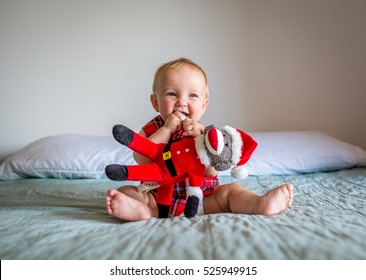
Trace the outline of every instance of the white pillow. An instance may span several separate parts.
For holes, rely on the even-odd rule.
[[[40,178],[66,178],[70,179],[83,178],[106,178],[104,171],[105,166],[112,163],[127,164],[136,164],[133,159],[131,150],[115,141],[112,136],[95,136],[68,134],[47,137],[37,140],[4,161],[0,166],[0,180],[16,179],[33,177]],[[325,171],[331,171],[359,166],[366,166],[366,152],[356,146],[343,142],[323,133],[304,131],[286,131],[282,132],[272,132],[250,133],[253,138],[258,142],[258,146],[251,158],[246,165],[250,175],[266,175],[295,174]],[[220,176],[230,176],[230,171],[220,172]]]
[[[366,166],[366,152],[358,147],[339,140],[321,132],[309,131],[281,131],[277,132],[272,132],[250,133],[251,136],[259,143],[251,158],[246,165],[250,175],[267,175],[296,174],[317,172],[324,171],[332,171],[350,168],[357,166]],[[225,171],[219,175],[229,175],[229,172]]]
[[[6,159],[0,166],[0,180],[17,179],[25,177],[46,178],[65,178],[69,179],[82,178],[106,178],[104,171],[106,164],[115,163],[135,164],[132,155],[132,151],[126,147],[120,144],[111,136],[95,136],[71,134],[60,135],[52,136],[40,139],[30,144],[12,156]]]

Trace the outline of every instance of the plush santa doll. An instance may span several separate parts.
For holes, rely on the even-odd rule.
[[[220,129],[213,126],[206,127],[204,134],[194,137],[185,137],[181,140],[176,142],[165,144],[157,144],[122,125],[115,125],[113,128],[113,136],[120,143],[128,147],[134,151],[150,159],[152,163],[137,165],[126,165],[112,164],[107,166],[105,171],[108,178],[119,181],[127,180],[132,181],[152,181],[161,186],[157,189],[156,200],[159,211],[159,217],[167,217],[171,203],[173,190],[175,184],[188,178],[189,184],[187,192],[187,201],[184,212],[185,216],[191,218],[197,214],[200,203],[202,204],[203,196],[202,192],[200,188],[204,178],[205,167],[213,166],[218,171],[223,171],[232,168],[231,173],[233,177],[240,179],[244,178],[249,174],[244,166],[249,159],[256,148],[257,144],[250,136],[241,130],[226,126]]]

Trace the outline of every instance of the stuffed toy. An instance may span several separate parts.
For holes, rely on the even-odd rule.
[[[137,165],[125,165],[113,164],[106,166],[105,171],[108,178],[118,181],[146,181],[157,182],[159,186],[155,197],[158,207],[160,218],[168,217],[169,210],[171,203],[174,184],[188,178],[189,184],[187,192],[187,200],[184,211],[184,215],[189,218],[194,217],[197,213],[202,214],[203,209],[202,205],[203,197],[201,187],[204,177],[205,168],[210,166],[214,167],[217,171],[222,171],[231,169],[231,175],[238,179],[244,179],[248,174],[247,169],[243,166],[249,159],[256,148],[257,144],[249,135],[242,131],[228,126],[219,129],[211,125],[205,128],[204,134],[194,137],[183,137],[181,141],[165,144],[157,144],[122,125],[115,125],[113,128],[113,136],[120,143],[134,151],[150,159],[152,163]]]

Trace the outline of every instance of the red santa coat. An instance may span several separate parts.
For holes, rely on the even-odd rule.
[[[128,175],[127,180],[136,181],[155,181],[162,186],[157,190],[156,201],[158,204],[169,205],[171,204],[172,195],[174,184],[183,180],[189,177],[189,186],[200,188],[204,177],[205,166],[202,164],[196,151],[195,143],[195,139],[191,137],[185,137],[180,141],[169,144],[157,144],[134,132],[134,137],[132,141],[128,146],[131,149],[152,160],[152,163],[131,166],[127,166]]]

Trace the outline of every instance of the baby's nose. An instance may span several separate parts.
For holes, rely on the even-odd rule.
[[[184,105],[186,106],[188,102],[189,99],[188,96],[184,95],[186,94],[181,94],[180,96],[179,94],[178,103],[179,104]]]

